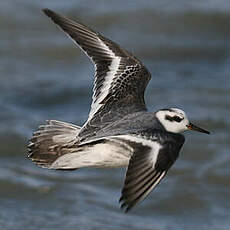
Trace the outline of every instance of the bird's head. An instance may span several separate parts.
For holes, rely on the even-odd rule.
[[[171,108],[167,109],[164,109],[158,110],[155,114],[156,117],[163,126],[168,132],[176,133],[180,133],[185,131],[188,130],[192,130],[208,134],[210,134],[210,132],[196,126],[189,121],[184,111],[181,110],[176,108]]]

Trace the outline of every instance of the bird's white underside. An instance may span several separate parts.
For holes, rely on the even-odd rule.
[[[148,161],[152,163],[154,168],[161,145],[158,142],[154,141],[147,140],[143,138],[129,135],[121,135],[119,136],[113,136],[104,138],[107,142],[95,144],[96,145],[87,145],[79,146],[79,149],[76,149],[76,152],[66,154],[60,157],[55,161],[53,163],[49,168],[56,169],[66,169],[88,167],[97,167],[101,168],[108,167],[123,167],[128,166],[130,158],[135,150],[130,146],[123,141],[126,140],[136,143],[140,143],[145,146],[149,146],[152,149]]]

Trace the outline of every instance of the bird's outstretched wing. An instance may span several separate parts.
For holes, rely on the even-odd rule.
[[[129,162],[125,180],[120,200],[121,204],[121,208],[127,212],[134,206],[139,202],[143,200],[158,184],[164,177],[169,169],[177,158],[180,150],[184,142],[184,138],[182,135],[178,134],[173,135],[169,134],[163,136],[163,133],[159,132],[154,132],[151,136],[151,131],[143,132],[142,131],[141,135],[135,136],[131,135],[127,135],[118,137],[129,144],[133,149],[133,154]]]
[[[151,77],[148,71],[139,60],[113,42],[83,25],[58,14],[48,9],[43,9],[44,13],[49,17],[65,32],[70,36],[73,40],[87,55],[93,62],[95,67],[95,77],[93,95],[90,113],[88,119],[83,127],[87,128],[87,125],[97,126],[97,124],[109,122],[113,121],[126,114],[138,111],[146,110],[144,95],[145,89]]]

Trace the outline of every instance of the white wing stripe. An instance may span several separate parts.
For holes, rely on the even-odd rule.
[[[153,168],[155,168],[155,163],[156,163],[159,152],[159,151],[162,147],[158,142],[149,140],[139,137],[137,137],[129,135],[118,135],[120,136],[116,136],[120,139],[122,139],[127,140],[132,142],[141,143],[142,145],[150,147],[152,149],[151,152],[150,157],[152,158],[148,159],[153,163]]]
[[[97,99],[94,95],[93,97],[93,101],[91,107],[91,109],[87,123],[100,108],[103,105],[99,104],[105,99],[108,94],[109,90],[114,79],[116,73],[119,67],[120,60],[121,58],[119,57],[117,57],[113,59],[110,66],[109,67],[110,71],[108,71],[104,79],[103,85],[101,88],[101,94]]]
[[[110,67],[109,65],[109,70],[106,75],[101,90],[102,93],[99,98],[97,98],[93,95],[90,113],[88,119],[85,123],[82,128],[91,120],[95,113],[99,110],[102,105],[100,105],[100,101],[101,102],[105,99],[108,94],[111,84],[113,81],[116,73],[119,67],[120,61],[121,58],[117,56],[110,50],[108,46],[106,46],[98,37],[97,40],[100,44],[97,45],[95,40],[95,48],[99,48],[105,53],[112,58],[112,61]],[[65,32],[70,39],[76,44],[80,47],[81,50],[83,50],[93,63],[96,71],[97,73],[96,65],[91,56],[89,56],[86,52],[69,34]],[[97,79],[95,77],[95,83]]]
[[[112,58],[111,65],[109,66],[109,70],[105,76],[103,84],[101,88],[101,93],[99,97],[97,99],[94,94],[93,97],[93,101],[91,106],[91,110],[89,116],[89,117],[85,124],[86,124],[91,120],[95,113],[99,110],[102,105],[100,103],[105,99],[108,94],[109,90],[114,79],[120,64],[121,57],[116,56],[113,52],[114,51],[110,50],[108,46],[106,45],[98,38],[98,40],[100,43],[100,49],[102,49],[104,51]],[[94,93],[95,95],[95,91],[94,89]],[[95,81],[97,80],[96,78]]]

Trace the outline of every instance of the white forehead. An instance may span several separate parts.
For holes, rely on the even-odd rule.
[[[186,117],[186,115],[184,111],[180,109],[176,108],[171,108],[169,109],[177,113],[178,114],[183,115],[181,116]]]
[[[170,109],[166,109],[158,110],[156,113],[156,115],[158,118],[161,117],[161,119],[165,118],[166,115],[173,116],[171,117],[175,116],[179,116],[178,117],[187,119],[187,115],[186,114],[183,110],[176,108],[168,108]]]

